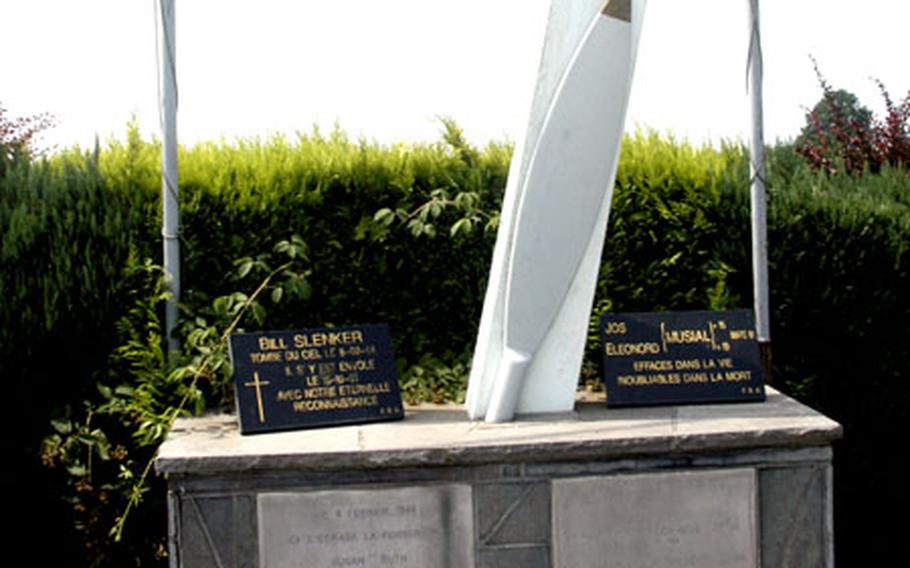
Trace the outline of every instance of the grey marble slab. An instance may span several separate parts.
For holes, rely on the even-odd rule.
[[[451,567],[472,568],[474,564],[473,517],[471,487],[467,485],[438,485],[436,486],[284,493],[263,493],[258,496],[258,513],[260,566],[272,568],[297,568],[304,566],[315,568],[384,568],[390,566],[401,568]]]
[[[756,473],[753,468],[607,476],[553,480],[552,484],[554,565],[566,568],[699,568],[703,567],[758,568],[758,526]]]

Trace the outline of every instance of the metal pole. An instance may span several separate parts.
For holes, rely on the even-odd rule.
[[[750,196],[752,220],[752,240],[753,292],[756,328],[766,379],[771,382],[771,347],[767,249],[766,210],[767,202],[765,180],[765,152],[763,132],[763,110],[762,95],[763,63],[761,43],[759,7],[758,0],[748,0],[750,8],[749,13],[749,28],[750,38],[748,62],[747,91],[750,96],[751,125],[750,148]]]
[[[163,221],[162,228],[164,269],[169,281],[168,286],[170,296],[166,303],[165,314],[165,330],[169,352],[172,356],[178,351],[179,345],[173,335],[178,319],[178,304],[180,296],[180,265],[177,143],[177,126],[176,121],[177,105],[175,23],[175,0],[158,0],[158,25],[159,108],[162,136],[162,187]]]

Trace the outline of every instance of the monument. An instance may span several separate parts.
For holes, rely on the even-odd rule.
[[[685,329],[674,327],[672,318],[659,319],[656,339],[646,318],[605,321],[606,330],[622,339],[605,340],[604,355],[617,357],[616,384],[659,386],[658,390],[638,390],[626,403],[661,402],[661,406],[608,408],[604,400],[576,399],[576,388],[645,0],[553,0],[529,124],[513,159],[469,387],[467,407],[430,405],[404,408],[378,398],[392,388],[379,360],[363,356],[369,332],[335,330],[338,347],[357,346],[357,355],[317,352],[324,361],[350,363],[357,380],[316,372],[301,361],[329,343],[311,332],[252,336],[236,343],[249,365],[237,379],[247,401],[237,399],[251,432],[279,415],[278,428],[297,426],[295,401],[302,412],[343,409],[344,425],[241,435],[237,415],[220,415],[177,420],[157,456],[156,470],[168,479],[169,561],[172,567],[267,568],[550,568],[833,567],[832,444],[841,434],[840,425],[752,379],[754,357],[733,358],[750,344],[750,326],[734,315],[689,315]],[[701,382],[726,384],[723,400],[746,400],[737,404],[713,404],[714,391],[698,405],[678,405],[675,380],[700,392]],[[283,380],[303,381],[304,386],[271,391]],[[357,392],[324,389],[344,384],[358,385]],[[352,397],[374,410],[364,416]],[[572,217],[565,208],[584,209]]]
[[[509,175],[465,405],[470,417],[494,422],[511,420],[515,413],[564,412],[572,409],[605,233],[628,100],[645,9],[646,0],[583,0],[575,2],[552,2],[538,77],[526,132],[519,138]]]
[[[766,402],[609,409],[601,402],[580,402],[572,413],[505,423],[471,422],[459,406],[406,408],[404,420],[242,436],[233,414],[178,420],[160,450],[155,468],[168,479],[170,558],[172,568],[223,567],[505,568],[640,567],[832,568],[833,558],[831,442],[841,436],[839,425],[769,387]]]

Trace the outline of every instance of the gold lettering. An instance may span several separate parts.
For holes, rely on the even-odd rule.
[[[337,396],[337,387],[333,386],[318,386],[305,389],[304,394],[307,399],[324,398],[331,398]]]
[[[281,354],[278,352],[256,352],[254,353],[250,353],[250,358],[252,363],[262,363],[281,362]]]
[[[299,389],[286,389],[282,390],[279,390],[277,394],[277,401],[292,401],[301,400],[303,397],[303,392]]]
[[[381,383],[353,384],[343,385],[338,386],[338,391],[341,396],[353,396],[365,394],[386,394],[392,391],[389,382],[383,382]]]
[[[662,385],[672,385],[679,384],[683,381],[681,375],[677,373],[654,373],[656,374],[645,375],[641,374],[635,375],[622,375],[617,377],[617,383],[621,386],[639,386]]]
[[[263,336],[258,339],[259,346],[260,350],[265,351],[283,350],[287,348],[283,338],[274,338]]]
[[[255,388],[256,392],[257,405],[259,421],[260,423],[264,423],[265,419],[261,388],[262,386],[266,386],[270,384],[269,381],[261,381],[258,372],[253,372],[254,380],[243,384],[247,387]]]
[[[293,406],[294,412],[307,412],[370,407],[375,407],[379,406],[379,401],[378,396],[372,395],[366,396],[346,397],[327,399],[303,400],[294,402]]]
[[[339,371],[343,372],[358,371],[364,371],[375,370],[375,360],[371,358],[372,359],[349,361],[339,361]]]
[[[607,322],[604,330],[606,335],[625,335],[627,331],[626,322]]]
[[[706,383],[710,380],[706,373],[683,373],[683,381],[686,383]]]
[[[657,354],[661,351],[658,343],[654,342],[619,343],[605,342],[605,352],[607,356],[621,356],[636,355]]]
[[[726,371],[724,375],[726,381],[730,382],[734,382],[747,381],[751,379],[751,371],[744,370],[746,371]]]
[[[639,361],[632,361],[633,370],[640,372],[641,371],[668,371],[673,370],[673,362],[670,360],[643,360]]]
[[[755,338],[755,334],[754,330],[744,329],[740,330],[730,330],[730,340],[749,340]]]
[[[709,335],[706,331],[698,329],[685,329],[681,330],[669,330],[665,332],[665,339],[668,344],[710,343],[711,339]]]
[[[319,349],[300,349],[300,355],[301,359],[306,360],[317,360],[322,358]]]
[[[345,345],[364,342],[362,330],[347,330],[342,331],[313,332],[308,334],[296,334],[293,338],[294,344],[298,349],[328,346]]]
[[[677,370],[697,370],[701,369],[701,362],[697,359],[690,359],[688,360],[678,360],[674,361],[674,368]]]

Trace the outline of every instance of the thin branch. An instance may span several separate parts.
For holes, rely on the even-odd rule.
[[[151,470],[160,448],[160,443],[145,466],[138,480],[133,486],[127,505],[111,531],[115,542],[121,541],[126,521],[130,512],[141,500],[142,489]],[[219,347],[223,346],[239,324],[246,312],[256,299],[268,286],[273,278],[291,266],[293,262],[287,262],[274,270],[263,280],[257,288],[246,300],[237,314],[225,330],[218,342]],[[202,363],[196,370],[186,392],[177,406],[171,409],[171,414],[167,422],[167,430],[169,431],[177,417],[181,414],[189,400],[199,378],[205,374],[211,364],[212,356],[208,355],[203,359]]]

